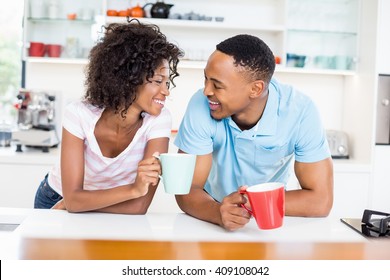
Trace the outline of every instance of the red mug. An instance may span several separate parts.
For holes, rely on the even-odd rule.
[[[45,55],[46,47],[44,43],[38,42],[30,42],[29,55],[29,56],[36,57],[43,57]]]
[[[61,55],[62,50],[62,46],[57,44],[50,44],[48,45],[47,46],[47,53],[49,57],[60,57]]]
[[[274,182],[268,183],[260,184],[249,187],[245,190],[239,192],[242,194],[246,194],[249,200],[252,209],[248,209],[245,205],[241,204],[249,213],[253,215],[259,228],[262,229],[274,229],[282,226],[285,212],[285,189],[283,183]]]

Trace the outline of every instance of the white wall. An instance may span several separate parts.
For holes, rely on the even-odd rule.
[[[361,0],[361,23],[359,27],[359,49],[358,68],[355,75],[327,74],[317,74],[289,72],[279,72],[275,75],[279,80],[293,85],[300,89],[312,98],[318,107],[326,129],[338,129],[346,131],[350,137],[350,149],[352,158],[364,163],[371,163],[374,138],[374,119],[376,84],[376,37],[378,1]],[[59,91],[63,94],[63,105],[75,98],[82,96],[84,91],[84,75],[83,70],[85,65],[81,63],[73,64],[30,61],[26,63],[27,71],[26,87],[31,89],[40,88]],[[195,91],[203,86],[203,68],[179,68],[181,76],[177,80],[177,87],[172,90],[170,100],[166,103],[173,115],[173,129],[177,129],[186,108],[187,102],[190,97]]]

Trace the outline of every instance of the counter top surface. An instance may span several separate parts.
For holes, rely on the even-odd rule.
[[[55,164],[58,160],[60,152],[60,148],[58,147],[50,148],[48,153],[42,151],[42,149],[22,146],[22,152],[16,152],[16,145],[11,144],[11,147],[0,147],[0,163],[13,164],[34,164],[51,165]]]
[[[251,219],[250,223],[240,230],[229,232],[216,225],[196,219],[184,213],[149,213],[145,215],[126,215],[91,212],[87,213],[70,213],[60,210],[0,208],[0,223],[11,223],[20,224],[13,233],[22,237],[43,238],[71,238],[94,239],[125,240],[205,241],[233,241],[246,242],[279,241],[298,242],[302,241],[337,242],[364,242],[368,240],[352,230],[335,218],[313,218],[285,217],[284,225],[278,229],[268,230],[258,230],[255,220]]]
[[[0,208],[0,223],[21,224],[13,231],[0,231],[0,258],[5,259],[226,259],[390,259],[390,242],[367,239],[355,232],[335,218],[308,218],[286,217],[282,227],[274,230],[259,230],[253,218],[246,227],[234,232],[228,232],[220,227],[194,218],[182,213],[149,213],[145,215],[126,215],[99,213],[90,213],[74,214],[59,210]]]

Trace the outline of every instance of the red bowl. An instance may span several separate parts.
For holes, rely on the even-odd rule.
[[[44,43],[40,42],[30,42],[29,55],[29,56],[38,57],[43,57],[45,55],[46,47]]]
[[[62,46],[57,44],[51,44],[47,45],[47,53],[49,57],[60,57],[62,52]]]

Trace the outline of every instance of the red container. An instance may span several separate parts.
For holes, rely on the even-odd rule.
[[[285,213],[285,189],[283,183],[275,182],[271,182],[269,183],[265,183],[252,186],[243,191],[239,193],[246,194],[249,199],[251,209],[246,208],[244,204],[242,205],[249,213],[253,215],[260,230],[261,229],[274,229],[282,226]]]
[[[29,56],[38,57],[43,57],[45,55],[46,47],[44,43],[40,42],[30,42],[29,55]]]
[[[57,44],[50,44],[48,45],[47,46],[47,53],[49,57],[60,57],[61,55],[62,50],[62,46]]]

